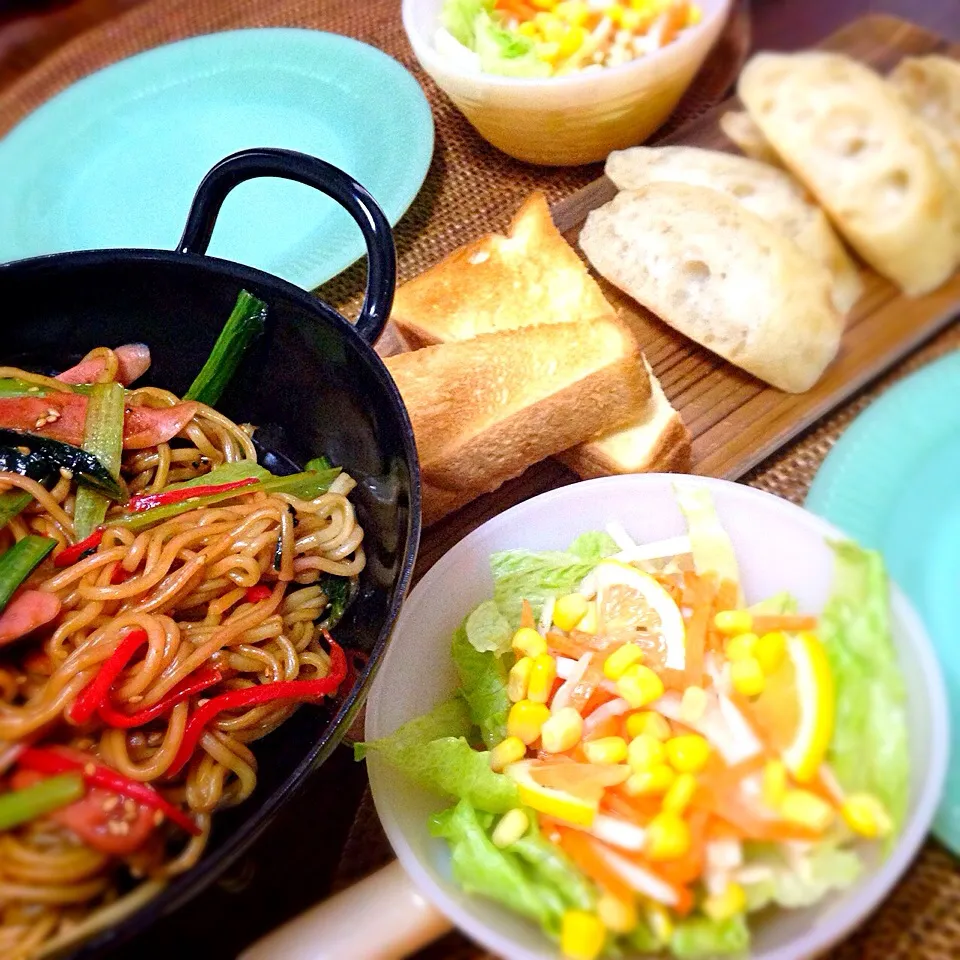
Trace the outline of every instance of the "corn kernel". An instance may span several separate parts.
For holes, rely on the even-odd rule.
[[[659,699],[664,694],[664,686],[662,680],[654,671],[642,664],[632,664],[622,675],[616,683],[618,693],[635,709],[642,707]]]
[[[528,700],[521,700],[512,706],[508,715],[507,726],[508,737],[515,737],[520,739],[524,744],[529,745],[535,742],[541,735],[541,730],[544,724],[551,716],[550,709],[544,704],[534,703]]]
[[[508,847],[520,840],[526,833],[530,826],[530,819],[526,812],[518,807],[506,812],[500,819],[493,831],[491,837],[493,844],[501,849]]]
[[[585,742],[583,746],[584,752],[589,762],[594,764],[607,765],[620,764],[626,759],[628,752],[627,742],[621,737],[615,736],[611,736]]]
[[[765,675],[770,675],[776,672],[783,662],[786,654],[787,641],[785,636],[780,630],[766,633],[758,639],[754,647],[753,654],[758,661]]]
[[[588,4],[582,0],[563,0],[563,2],[557,4],[554,12],[565,19],[570,24],[582,27],[586,25],[590,15],[590,8]]]
[[[519,655],[535,658],[547,652],[547,645],[545,640],[535,629],[528,627],[522,627],[515,634],[512,641],[513,650]]]
[[[758,638],[756,634],[751,632],[738,634],[727,641],[724,648],[724,652],[728,660],[735,661],[741,660],[754,655],[755,648]]]
[[[518,24],[517,30],[521,35],[532,39],[537,39],[540,35],[539,30],[535,22],[531,21],[525,21]]]
[[[556,0],[531,0],[533,6],[542,11],[552,11],[556,5]]]
[[[606,930],[600,918],[584,910],[566,910],[562,917],[560,942],[561,952],[567,960],[595,960],[602,950],[605,942]]]
[[[697,780],[691,773],[681,773],[677,777],[664,796],[662,804],[665,811],[679,815],[684,813],[692,800],[697,789]]]
[[[580,49],[584,42],[587,35],[583,27],[574,25],[569,25],[563,37],[560,41],[560,53],[561,57],[566,58],[571,56]]]
[[[491,769],[495,772],[502,772],[505,767],[524,758],[526,751],[526,744],[519,738],[515,736],[509,736],[491,749],[489,758]]]
[[[841,806],[841,813],[846,823],[855,833],[871,839],[889,835],[892,830],[893,824],[886,810],[880,800],[872,795],[864,793],[848,795]]]
[[[734,688],[738,694],[749,697],[758,696],[765,689],[765,678],[759,663],[755,657],[750,656],[731,664],[730,676]]]
[[[534,658],[524,656],[518,659],[509,672],[507,688],[508,696],[512,703],[516,703],[527,698],[530,678],[534,663]]]
[[[564,707],[552,715],[543,723],[541,731],[542,748],[547,753],[560,753],[572,749],[581,739],[583,727],[583,718],[573,707]]]
[[[788,789],[784,794],[779,807],[780,814],[785,821],[822,833],[830,826],[834,818],[834,809],[823,799],[809,791],[801,789]]]
[[[637,32],[646,21],[646,16],[637,10],[629,9],[625,9],[621,17],[621,24],[622,28],[631,32]]]
[[[597,912],[600,919],[608,930],[617,933],[631,933],[637,926],[639,921],[635,903],[622,900],[608,893],[604,893],[597,902]]]
[[[690,828],[686,821],[674,813],[665,811],[654,816],[648,824],[644,847],[646,855],[652,860],[661,861],[678,859],[688,853],[692,842]]]
[[[648,734],[642,734],[630,741],[627,753],[628,763],[634,773],[649,769],[666,761],[666,750],[663,742]]]
[[[671,728],[669,722],[660,714],[654,711],[642,711],[628,715],[626,722],[626,727],[628,735],[633,738],[645,733],[650,735],[659,740],[667,740],[671,734]]]
[[[711,749],[708,741],[703,737],[697,734],[686,734],[670,738],[665,744],[666,757],[671,766],[680,773],[698,773],[705,767],[710,755]]]
[[[588,607],[588,601],[580,593],[574,593],[557,598],[554,605],[553,616],[553,622],[560,630],[567,631],[573,630],[586,615]]]
[[[663,796],[668,790],[676,778],[676,773],[665,762],[632,774],[624,784],[624,788],[629,796]]]
[[[548,654],[542,654],[533,660],[528,686],[527,698],[536,703],[546,703],[550,697],[556,675],[556,660]]]
[[[714,625],[718,631],[726,635],[731,636],[751,631],[753,623],[752,615],[747,610],[730,610],[718,612],[714,618]]]
[[[621,26],[623,17],[624,9],[620,4],[612,4],[612,5],[604,9],[603,14],[617,27]]]
[[[707,702],[707,693],[702,687],[694,685],[686,688],[682,696],[680,710],[681,721],[686,724],[694,724],[702,718],[706,710]]]
[[[780,760],[771,760],[764,766],[761,795],[765,804],[774,810],[778,809],[787,791],[787,774],[785,765]]]
[[[703,911],[713,920],[719,922],[730,918],[745,911],[746,907],[746,896],[743,887],[735,882],[730,882],[721,893],[706,897],[702,904]]]
[[[690,5],[687,18],[687,26],[694,26],[700,23],[702,19],[702,11],[700,7],[696,5]]]
[[[638,645],[631,643],[626,643],[611,653],[604,662],[604,673],[607,678],[614,681],[619,680],[627,669],[642,660],[643,656],[642,650]]]
[[[674,924],[669,910],[661,904],[651,900],[644,905],[644,917],[649,928],[660,946],[667,946],[672,938],[674,930]]]
[[[583,618],[577,626],[578,631],[592,635],[596,635],[598,629],[597,604],[589,601],[587,611]]]

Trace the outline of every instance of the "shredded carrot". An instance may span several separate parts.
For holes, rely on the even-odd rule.
[[[736,609],[738,602],[738,588],[735,582],[725,578],[719,584],[714,601],[712,613],[709,620],[706,641],[707,650],[722,651],[725,637],[716,628],[714,624],[714,615],[719,612]]]
[[[564,827],[550,821],[551,826],[559,836],[559,846],[582,872],[586,875],[603,890],[622,902],[631,903],[635,898],[635,892],[623,879],[608,866],[596,849],[592,840],[584,833]]]
[[[532,608],[529,602],[524,599],[522,603],[520,624],[521,628],[536,628],[536,623]]]
[[[681,30],[686,26],[688,15],[688,4],[683,0],[678,0],[665,11],[660,18],[661,26],[659,33],[659,47],[664,47],[674,40]]]
[[[706,828],[710,816],[706,811],[694,809],[687,818],[691,836],[691,844],[687,853],[681,857],[652,864],[643,855],[627,854],[628,857],[649,871],[654,872],[661,878],[677,887],[682,887],[695,881],[703,874],[705,861]]]
[[[555,653],[575,659],[579,659],[584,653],[592,651],[599,652],[611,651],[622,644],[622,641],[615,641],[574,630],[568,635],[553,631],[549,631],[546,637],[548,647]]]
[[[640,825],[645,825],[661,811],[662,803],[659,797],[632,797],[617,789],[606,790],[602,803],[607,809],[616,814]]]
[[[814,616],[792,615],[761,615],[753,618],[753,632],[761,635],[768,632],[777,631],[789,632],[816,631],[819,621]]]
[[[686,624],[684,684],[683,690],[692,685],[701,685],[703,676],[703,665],[707,633],[712,617],[713,605],[717,589],[713,578],[689,572],[684,575],[684,605],[692,610]]]
[[[621,735],[621,725],[619,716],[613,716],[607,718],[592,729],[589,734],[584,737],[586,741]]]

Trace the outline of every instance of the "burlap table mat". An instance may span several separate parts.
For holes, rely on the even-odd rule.
[[[159,44],[199,34],[240,27],[297,26],[323,29],[356,37],[393,55],[417,76],[430,100],[437,128],[436,152],[421,195],[396,228],[401,280],[415,275],[470,237],[502,226],[530,190],[541,189],[553,203],[596,178],[599,167],[547,170],[512,161],[485,144],[417,67],[400,25],[398,0],[167,0],[153,0],[69,42],[23,78],[0,93],[0,135],[55,93],[100,67]],[[948,853],[931,841],[895,892],[868,924],[830,956],[835,960],[899,960],[960,958],[960,873]],[[749,483],[800,503],[818,466],[843,429],[866,404],[892,382],[960,344],[960,328],[955,326],[746,478]],[[740,0],[722,40],[661,136],[716,103],[725,94],[749,47],[749,24],[745,0]],[[391,854],[368,794],[360,807],[342,859],[335,885],[343,887],[390,860]],[[349,313],[355,308],[363,277],[362,262],[327,284],[320,294]],[[458,934],[452,934],[422,953],[422,958],[484,957],[483,953]]]

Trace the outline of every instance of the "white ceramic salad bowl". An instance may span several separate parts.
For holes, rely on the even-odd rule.
[[[842,539],[842,534],[824,521],[783,500],[747,486],[714,479],[637,474],[578,483],[539,496],[497,516],[462,540],[431,569],[409,597],[367,704],[366,738],[382,738],[449,697],[457,683],[449,652],[450,638],[467,613],[493,594],[490,554],[509,549],[564,550],[579,533],[600,530],[616,520],[640,544],[681,535],[687,530],[673,493],[676,482],[707,487],[737,554],[742,585],[748,604],[788,590],[806,613],[821,611],[831,590],[834,556],[826,541]],[[296,920],[250,950],[247,958],[394,958],[440,934],[451,922],[496,955],[516,960],[555,960],[560,954],[535,925],[489,901],[467,895],[451,881],[448,847],[428,832],[428,817],[451,803],[412,784],[374,753],[367,760],[376,807],[400,863]],[[861,923],[881,903],[910,863],[928,831],[944,782],[949,736],[944,683],[924,628],[902,592],[891,586],[891,627],[904,682],[911,768],[907,812],[894,847],[885,857],[874,847],[863,852],[868,865],[853,886],[801,911],[773,908],[751,918],[753,960],[807,960],[823,953]]]

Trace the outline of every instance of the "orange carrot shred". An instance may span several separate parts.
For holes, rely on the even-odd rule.
[[[524,599],[522,603],[520,623],[521,628],[535,628],[536,622],[530,602]]]

